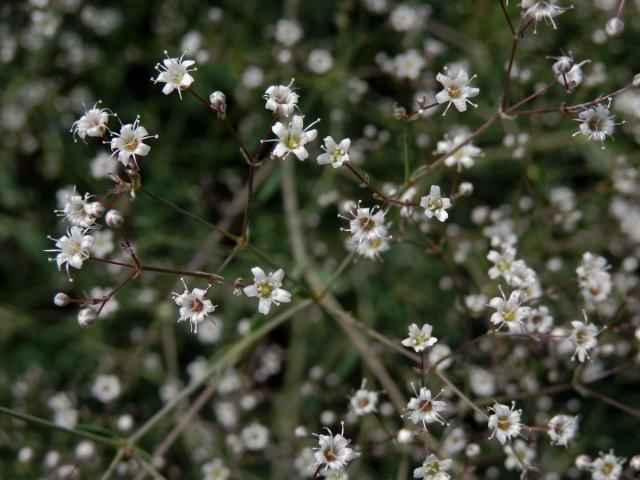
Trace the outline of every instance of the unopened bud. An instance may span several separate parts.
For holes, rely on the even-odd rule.
[[[118,211],[113,209],[108,211],[105,218],[106,224],[110,227],[114,228],[118,228],[122,226],[124,222],[124,216]]]
[[[87,308],[82,308],[78,313],[78,324],[83,327],[89,326],[95,323],[97,316],[94,310]]]
[[[469,443],[465,449],[465,455],[470,458],[476,457],[480,452],[480,448],[478,444],[474,443]]]
[[[583,454],[576,457],[575,462],[576,467],[581,470],[586,470],[590,469],[591,465],[591,458],[588,456]]]
[[[226,115],[227,105],[227,101],[226,96],[223,92],[219,91],[215,91],[211,93],[209,98],[211,106],[217,113],[219,118],[223,119]]]
[[[624,30],[624,22],[618,17],[614,17],[607,21],[605,28],[605,31],[609,37],[614,37],[619,36]]]
[[[469,196],[473,194],[474,188],[473,184],[470,182],[462,182],[459,187],[459,194],[462,196]]]
[[[62,292],[58,292],[54,297],[54,303],[56,306],[63,307],[67,305],[71,302],[71,298],[66,294]]]
[[[640,73],[635,75],[632,81],[632,85],[635,87],[639,87],[640,85]]]
[[[630,463],[630,467],[637,471],[640,470],[640,455],[635,455],[631,458]]]

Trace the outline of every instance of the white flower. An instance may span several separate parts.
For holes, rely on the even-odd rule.
[[[412,49],[396,56],[393,61],[394,73],[399,78],[405,78],[411,80],[417,80],[426,63],[424,57],[414,49]]]
[[[314,448],[315,464],[315,468],[319,467],[325,470],[342,470],[352,461],[361,455],[348,446],[351,441],[344,437],[344,423],[342,423],[342,430],[340,434],[333,435],[331,431],[327,428],[328,435],[318,434],[314,434],[318,439],[319,447]]]
[[[54,210],[59,216],[63,216],[71,225],[86,228],[92,226],[95,222],[97,217],[100,217],[104,212],[104,206],[99,202],[92,202],[90,201],[94,196],[88,193],[83,196],[78,194],[74,186],[73,192],[66,194],[66,200],[63,210]]]
[[[103,230],[99,230],[92,232],[94,239],[93,246],[91,250],[94,257],[99,258],[104,258],[110,253],[114,250],[113,237],[113,231],[108,229]]]
[[[434,455],[430,453],[425,459],[420,467],[415,469],[413,473],[413,478],[416,479],[443,480],[449,480],[451,477],[446,471],[450,469],[453,461],[449,459],[440,460]]]
[[[554,415],[548,423],[547,432],[551,440],[551,445],[559,445],[567,447],[569,441],[575,437],[577,428],[577,417],[573,416],[564,415]]]
[[[390,245],[387,239],[382,237],[367,238],[359,243],[355,243],[352,236],[349,240],[350,247],[353,247],[358,254],[366,258],[373,260],[380,260],[380,253],[390,250]]]
[[[349,477],[346,471],[339,469],[341,470],[327,470],[322,473],[323,477],[328,480],[348,480]]]
[[[241,437],[244,444],[247,449],[253,451],[263,450],[267,445],[269,438],[269,430],[264,426],[258,423],[254,423],[244,428],[241,432]]]
[[[308,156],[305,146],[308,142],[315,140],[317,136],[317,129],[309,130],[315,123],[319,122],[319,119],[304,128],[303,121],[303,116],[294,115],[292,119],[286,126],[281,122],[277,122],[272,128],[273,133],[279,138],[265,141],[279,142],[273,150],[273,156],[285,159],[292,153],[301,161],[305,160]]]
[[[495,376],[488,371],[479,367],[472,367],[470,374],[470,386],[473,393],[480,396],[489,397],[494,396],[496,389]]]
[[[56,242],[55,249],[44,250],[48,252],[57,252],[56,261],[59,271],[63,265],[66,264],[66,269],[70,282],[72,280],[69,274],[69,266],[77,269],[81,269],[85,260],[90,257],[91,249],[95,240],[93,236],[89,235],[88,230],[73,225],[67,232],[67,233],[58,239],[51,237],[48,238]]]
[[[598,303],[607,299],[611,293],[612,287],[611,275],[606,271],[610,268],[607,261],[604,257],[589,252],[585,252],[582,257],[582,262],[576,270],[582,295],[588,303]]]
[[[446,210],[451,207],[451,202],[449,198],[443,197],[441,195],[440,187],[436,185],[432,185],[428,196],[421,197],[420,206],[425,209],[425,215],[430,219],[435,216],[439,221],[444,222],[448,217]]]
[[[287,118],[291,116],[297,106],[299,96],[292,87],[294,81],[293,77],[288,85],[271,85],[266,91],[264,95],[266,102],[265,107],[266,109],[274,112],[274,114],[280,114],[282,117]]]
[[[622,466],[627,460],[623,457],[616,457],[611,449],[609,453],[605,454],[601,452],[598,458],[593,461],[590,467],[592,474],[592,480],[617,480],[620,478],[622,471]]]
[[[87,136],[92,137],[102,137],[107,129],[108,117],[113,114],[109,109],[97,107],[102,102],[97,102],[94,107],[88,110],[75,122],[73,124],[70,131],[75,135],[79,136],[83,141]]]
[[[281,303],[289,303],[291,300],[291,293],[281,288],[283,279],[285,274],[283,270],[279,269],[274,273],[270,272],[267,276],[262,269],[254,266],[251,270],[255,283],[244,288],[244,293],[249,297],[259,297],[259,312],[265,315],[269,313],[272,304],[277,306]]]
[[[119,397],[121,390],[121,386],[118,377],[111,375],[99,375],[95,380],[92,387],[92,394],[100,401],[104,403],[108,403]]]
[[[176,89],[181,99],[181,91],[190,87],[194,80],[193,76],[189,72],[195,71],[197,68],[191,68],[196,62],[192,60],[183,60],[185,53],[180,57],[169,57],[167,51],[163,52],[167,58],[164,59],[162,64],[158,63],[155,68],[159,73],[156,79],[151,79],[156,83],[160,82],[165,83],[162,91],[167,96]]]
[[[275,37],[278,42],[287,47],[291,47],[302,38],[303,32],[297,20],[279,19],[276,25],[275,32]]]
[[[452,359],[449,355],[451,354],[451,349],[447,345],[443,343],[438,344],[433,346],[429,353],[428,358],[429,364],[436,365],[436,370],[441,371],[445,370],[452,364]]]
[[[590,62],[590,60],[586,60],[577,64],[574,61],[573,57],[569,55],[564,55],[557,57],[551,57],[556,61],[552,66],[553,73],[555,74],[557,81],[567,89],[572,90],[581,84],[583,79],[582,66],[585,64]]]
[[[230,477],[231,471],[226,467],[221,459],[214,459],[214,460],[203,465],[202,468],[203,480],[226,480]]]
[[[436,79],[445,88],[436,94],[436,101],[440,104],[449,102],[443,114],[445,115],[452,103],[459,112],[466,111],[468,103],[475,107],[478,107],[468,99],[479,95],[479,89],[468,85],[476,76],[470,78],[464,69],[457,70],[455,74],[449,70],[445,68],[445,74],[441,73],[437,74]]]
[[[314,73],[319,74],[323,74],[330,70],[333,66],[334,61],[332,56],[330,52],[326,50],[322,49],[315,49],[311,51],[307,60],[307,68]]]
[[[415,424],[422,423],[425,430],[427,430],[427,424],[437,422],[442,424],[446,423],[438,412],[448,409],[445,402],[437,399],[442,392],[433,398],[430,390],[425,387],[420,388],[420,392],[416,392],[412,384],[416,397],[411,398],[407,405],[407,410],[409,411],[408,418]]]
[[[580,113],[577,120],[580,124],[579,129],[573,136],[581,134],[589,140],[593,140],[601,142],[603,150],[605,148],[604,143],[607,136],[612,137],[615,125],[614,118],[610,113],[609,107],[599,104],[594,107],[588,108]]]
[[[549,308],[543,305],[539,305],[538,307],[532,308],[526,323],[527,331],[533,333],[546,333],[550,331],[553,326],[554,322],[553,316],[550,313]]]
[[[501,276],[508,280],[511,275],[512,265],[515,260],[516,252],[515,248],[510,246],[506,246],[499,252],[495,250],[491,250],[487,255],[487,259],[495,265],[489,269],[488,274],[491,279],[495,279]]]
[[[445,158],[444,162],[446,166],[452,167],[457,165],[457,170],[460,171],[464,168],[471,168],[474,164],[474,158],[482,155],[482,150],[471,143],[467,143],[453,154]],[[444,139],[437,142],[436,153],[441,154],[445,154],[454,149],[468,139],[468,133],[458,133],[452,137],[445,135]]]
[[[140,124],[139,117],[137,117],[133,124],[128,124],[122,125],[119,133],[114,133],[110,143],[111,148],[114,153],[112,155],[117,155],[120,162],[126,167],[132,166],[131,158],[134,164],[137,168],[137,160],[136,156],[145,156],[150,152],[150,147],[144,143],[144,140],[151,138],[158,138],[158,136],[149,135],[147,130]]]
[[[99,179],[108,177],[110,173],[111,174],[116,172],[118,164],[108,153],[104,152],[100,152],[91,162],[90,167],[92,177]]]
[[[530,19],[535,22],[534,27],[534,33],[537,33],[537,25],[539,21],[544,20],[547,24],[551,24],[554,29],[558,29],[553,19],[563,13],[567,9],[557,5],[557,0],[522,0],[521,4],[522,16]]]
[[[515,402],[513,402],[511,407],[496,402],[493,406],[488,408],[491,413],[488,422],[488,426],[492,431],[491,438],[496,437],[498,441],[502,444],[509,442],[511,438],[515,437],[520,434],[522,425],[520,424],[522,410],[515,410]]]
[[[180,307],[179,312],[180,316],[177,321],[181,322],[188,319],[190,321],[191,333],[198,333],[198,324],[208,318],[208,314],[214,311],[217,306],[212,304],[212,301],[206,298],[211,285],[208,285],[207,289],[202,289],[194,288],[190,292],[183,279],[181,279],[185,289],[181,295],[173,291],[173,298],[176,304]]]
[[[377,411],[378,396],[378,392],[372,391],[366,389],[366,380],[363,380],[361,387],[354,394],[350,399],[350,404],[353,411],[356,415],[363,415]]]
[[[341,217],[349,221],[349,228],[343,230],[351,233],[353,241],[357,244],[363,243],[368,240],[372,240],[377,238],[384,239],[388,239],[388,231],[384,221],[386,211],[381,210],[377,205],[371,208],[362,208],[359,203],[356,209],[348,212],[353,218]]]
[[[417,352],[421,352],[434,345],[438,340],[437,338],[432,336],[433,327],[429,324],[425,324],[420,328],[416,323],[409,325],[408,337],[401,342],[406,347],[412,348]]]
[[[105,317],[111,315],[118,311],[119,307],[119,303],[116,297],[111,297],[107,303],[93,305],[89,306],[97,313],[100,308],[100,316]],[[97,299],[104,298],[108,296],[113,290],[109,288],[97,287],[93,287],[89,292],[90,298]]]
[[[322,165],[330,164],[335,168],[341,167],[344,163],[349,161],[349,156],[348,152],[351,144],[351,139],[346,138],[337,143],[335,141],[331,136],[324,137],[324,144],[321,148],[326,152],[317,157],[317,164]]]
[[[597,337],[600,332],[594,324],[588,323],[588,319],[585,312],[585,322],[575,320],[571,322],[573,328],[570,335],[570,340],[573,344],[575,348],[575,352],[572,356],[572,361],[577,357],[578,361],[582,363],[590,358],[590,351],[598,345]]]
[[[517,469],[524,470],[531,467],[532,463],[536,456],[536,452],[534,448],[530,447],[525,441],[518,439],[511,445],[505,445],[503,449],[507,457],[505,460],[505,467],[509,470]]]
[[[495,297],[490,300],[489,306],[497,311],[491,315],[491,322],[499,328],[506,324],[510,332],[522,332],[525,327],[524,320],[527,319],[531,312],[530,307],[520,306],[524,299],[522,292],[518,290],[514,290],[507,300],[503,292],[501,297]]]

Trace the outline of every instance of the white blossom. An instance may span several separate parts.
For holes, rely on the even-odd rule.
[[[556,415],[548,422],[547,433],[551,440],[551,444],[556,445],[567,446],[569,441],[575,437],[577,428],[577,417],[559,414],[561,415]]]
[[[121,387],[119,379],[114,375],[99,375],[95,380],[92,387],[92,394],[100,401],[104,403],[108,403],[116,399],[120,395]]]
[[[511,438],[515,437],[520,434],[522,424],[520,423],[522,411],[515,409],[515,402],[512,403],[511,407],[496,402],[493,406],[488,408],[491,413],[488,422],[488,426],[492,431],[491,438],[495,437],[503,445],[509,442]]]
[[[436,79],[445,88],[436,94],[436,100],[439,104],[448,103],[443,115],[445,115],[452,103],[459,112],[466,111],[468,103],[475,107],[478,107],[468,99],[479,95],[479,89],[468,85],[476,76],[470,78],[464,69],[458,69],[455,73],[448,69],[445,69],[445,73],[438,73]]]
[[[415,352],[421,352],[434,345],[438,340],[437,338],[432,336],[433,327],[429,324],[425,324],[421,327],[414,323],[409,326],[408,337],[401,342],[403,346],[413,348]]]
[[[578,114],[579,130],[573,136],[581,134],[589,140],[594,140],[602,143],[602,149],[605,149],[604,142],[607,137],[612,137],[615,125],[614,118],[610,113],[609,106],[599,104],[594,107],[587,108]]]
[[[167,96],[176,89],[181,99],[181,91],[190,87],[194,80],[193,76],[189,72],[195,71],[197,68],[191,68],[196,62],[192,60],[184,60],[184,56],[186,52],[180,57],[169,57],[167,50],[164,53],[166,57],[163,61],[162,64],[158,63],[155,68],[159,73],[157,77],[153,79],[154,83],[160,82],[165,84],[162,91]]]
[[[352,410],[355,414],[360,416],[375,412],[377,411],[378,397],[378,392],[372,391],[366,389],[366,380],[363,380],[361,387],[350,397],[350,405]]]
[[[331,136],[324,137],[324,144],[321,148],[326,152],[317,157],[317,164],[322,165],[330,164],[334,168],[340,168],[344,163],[349,161],[349,154],[348,154],[351,143],[350,139],[346,138],[337,143],[335,141]]]
[[[49,249],[44,251],[57,253],[56,260],[59,271],[64,264],[70,281],[72,280],[69,274],[69,266],[77,269],[81,269],[84,262],[90,257],[91,249],[95,240],[93,236],[89,234],[89,231],[77,226],[73,226],[68,230],[66,234],[57,239],[48,237],[55,242],[55,249]]]
[[[495,297],[490,300],[489,306],[496,310],[491,317],[491,322],[499,328],[503,326],[507,326],[510,332],[522,332],[525,327],[524,321],[527,319],[531,312],[530,307],[524,306],[520,306],[524,299],[521,290],[513,290],[507,299],[502,292],[502,297]]]
[[[440,187],[436,185],[431,185],[429,195],[421,197],[420,206],[425,209],[425,215],[430,219],[435,216],[440,222],[444,222],[448,217],[446,210],[451,207],[451,202],[449,198],[443,197],[441,195]]]
[[[429,454],[425,459],[420,467],[414,469],[413,476],[414,479],[443,480],[448,480],[452,477],[446,472],[452,467],[452,459],[439,460],[434,454]]]
[[[351,461],[361,455],[348,446],[351,441],[344,437],[344,424],[342,424],[342,430],[340,434],[334,434],[327,428],[328,434],[313,434],[317,436],[319,445],[315,450],[314,454],[316,463],[314,467],[326,470],[340,470],[346,468]]]
[[[618,480],[622,473],[622,467],[626,460],[624,457],[616,457],[612,449],[607,453],[600,453],[599,457],[597,458],[591,463],[590,468],[592,476],[592,480]]]
[[[264,95],[264,99],[266,100],[265,108],[285,118],[287,118],[291,116],[297,107],[299,96],[294,90],[293,85],[294,80],[293,77],[288,85],[273,85],[268,87]]]
[[[285,159],[292,153],[301,161],[305,160],[309,155],[305,147],[307,143],[316,139],[317,135],[317,129],[309,130],[318,120],[304,128],[304,123],[303,116],[298,115],[294,115],[291,121],[286,125],[281,122],[277,122],[272,128],[273,132],[279,139],[265,140],[271,142],[278,142],[273,151],[274,156],[280,158]]]
[[[158,138],[157,135],[149,135],[147,130],[140,124],[140,119],[138,116],[133,124],[128,124],[122,125],[119,133],[114,133],[110,143],[111,148],[113,155],[117,155],[118,159],[125,167],[129,167],[133,165],[137,166],[137,156],[145,156],[149,153],[150,147],[143,142],[149,138]]]
[[[54,211],[60,216],[63,216],[71,225],[86,228],[90,227],[95,223],[96,219],[104,213],[104,207],[101,202],[94,201],[90,201],[95,197],[87,192],[83,196],[77,193],[75,186],[73,191],[66,194],[66,201],[63,209]]]
[[[522,16],[530,19],[535,22],[534,25],[534,33],[537,33],[537,25],[539,21],[543,20],[548,24],[552,25],[553,29],[557,29],[554,19],[568,9],[557,5],[557,0],[522,0],[521,4]]]
[[[427,430],[427,424],[437,422],[441,424],[446,424],[439,412],[446,410],[447,408],[446,402],[438,399],[442,392],[440,392],[437,396],[432,398],[431,391],[425,387],[421,387],[418,393],[412,385],[416,396],[411,398],[407,405],[408,417],[414,424],[422,423],[425,430]]]
[[[175,303],[180,307],[179,312],[180,316],[177,321],[181,322],[189,319],[192,334],[198,332],[198,324],[208,318],[208,314],[216,310],[216,305],[213,305],[211,300],[206,298],[211,285],[208,285],[207,289],[194,288],[190,292],[183,278],[181,280],[184,287],[184,292],[180,294],[175,292],[172,293]]]
[[[474,158],[482,155],[482,150],[469,142],[460,148],[454,153],[446,157],[444,161],[445,165],[451,167],[456,166],[459,173],[463,168],[471,168],[474,164]],[[468,135],[465,131],[451,136],[445,135],[444,139],[437,142],[436,149],[436,154],[445,154],[455,149],[459,145],[467,141]]]
[[[227,480],[231,474],[230,470],[226,467],[221,459],[215,459],[212,461],[204,464],[202,467],[203,480]]]
[[[247,297],[259,297],[259,312],[265,315],[269,313],[272,304],[277,306],[281,303],[289,303],[291,300],[291,293],[281,288],[284,275],[284,271],[280,269],[273,273],[266,274],[260,267],[254,267],[251,270],[255,283],[244,288],[244,292]]]
[[[89,109],[75,122],[73,124],[70,131],[74,134],[74,138],[76,135],[83,140],[87,137],[102,137],[108,129],[107,125],[109,116],[114,114],[109,109],[97,107],[102,102],[97,102],[93,108]]]
[[[588,319],[585,312],[584,314],[585,320],[584,322],[576,320],[571,322],[572,327],[573,327],[569,338],[575,348],[575,351],[572,357],[572,360],[578,359],[579,363],[583,363],[590,358],[590,351],[598,345],[597,337],[600,332],[593,323],[588,323]]]

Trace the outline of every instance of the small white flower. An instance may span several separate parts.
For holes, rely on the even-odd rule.
[[[253,267],[251,271],[254,278],[254,284],[246,286],[243,291],[247,297],[259,297],[259,312],[265,315],[269,313],[272,304],[277,306],[281,303],[289,303],[291,300],[291,293],[281,288],[284,275],[284,271],[280,269],[273,273],[265,274],[264,270],[258,267]]]
[[[88,193],[83,196],[78,194],[74,186],[73,192],[66,194],[66,200],[63,210],[54,210],[59,216],[63,216],[71,225],[86,228],[90,227],[95,223],[96,219],[104,213],[104,206],[99,202],[92,202],[90,201],[94,196]]]
[[[291,47],[301,39],[303,35],[303,32],[298,21],[287,19],[279,19],[275,28],[275,38],[278,42],[287,47]]]
[[[413,348],[415,352],[421,352],[434,345],[438,340],[437,338],[432,336],[433,327],[429,324],[425,324],[421,327],[414,323],[409,326],[408,337],[402,341],[402,345],[409,348]]]
[[[379,260],[381,253],[390,250],[390,245],[387,238],[379,237],[367,238],[359,243],[354,242],[353,238],[349,239],[351,245],[359,255],[372,260]]]
[[[445,158],[444,162],[446,166],[452,167],[456,165],[459,172],[464,168],[471,168],[474,164],[474,158],[477,157],[482,156],[482,150],[471,143],[467,143],[453,154]],[[453,136],[445,135],[444,139],[437,142],[436,151],[437,154],[445,154],[458,146],[467,140],[468,134],[466,133],[460,133]]]
[[[294,80],[293,77],[288,85],[271,85],[265,92],[264,97],[266,101],[265,108],[285,118],[289,118],[297,107],[299,96],[294,90],[293,85]]]
[[[609,106],[599,104],[594,107],[588,108],[580,113],[577,120],[580,124],[579,129],[573,136],[581,134],[589,140],[593,140],[601,142],[603,150],[605,148],[604,143],[607,136],[612,137],[615,125],[614,118],[610,113]]]
[[[109,109],[103,108],[98,108],[99,102],[97,102],[93,108],[89,109],[75,122],[73,124],[70,131],[74,134],[74,138],[76,135],[83,140],[87,137],[102,137],[107,129],[107,125],[109,116],[114,114]]]
[[[616,457],[612,449],[606,454],[601,452],[598,458],[593,461],[590,467],[592,474],[592,480],[617,480],[620,478],[622,471],[622,467],[626,460],[624,457]]]
[[[411,80],[415,80],[419,78],[420,74],[426,63],[424,57],[414,49],[411,49],[404,53],[397,55],[393,60],[394,74],[399,78],[405,78]]]
[[[349,161],[349,156],[348,152],[351,144],[351,139],[346,138],[337,143],[335,141],[331,136],[324,137],[324,144],[321,148],[326,152],[317,157],[317,164],[322,165],[330,164],[332,167],[337,168],[341,167],[344,163]]]
[[[510,246],[507,246],[499,252],[495,250],[491,250],[487,255],[487,259],[493,263],[494,265],[489,269],[488,274],[491,279],[495,279],[501,276],[508,280],[511,275],[512,266],[516,256],[516,249]]]
[[[191,68],[196,62],[192,60],[183,60],[185,53],[179,58],[176,57],[170,58],[166,50],[164,53],[166,57],[162,64],[158,63],[155,68],[159,73],[157,77],[153,79],[154,83],[160,82],[165,84],[162,91],[167,96],[176,89],[181,99],[181,91],[190,87],[194,80],[193,76],[189,72],[195,71],[197,68]]]
[[[55,249],[44,250],[47,252],[57,252],[56,261],[59,271],[63,265],[66,264],[66,269],[70,282],[72,280],[69,274],[69,266],[77,269],[81,269],[85,260],[90,257],[91,249],[95,240],[93,236],[89,235],[88,230],[73,225],[67,232],[67,233],[58,239],[52,237],[48,237],[55,242]]]
[[[333,66],[334,61],[332,55],[328,50],[322,49],[315,49],[311,51],[307,60],[307,65],[308,69],[314,73],[319,74],[323,74],[330,70]]]
[[[198,324],[208,318],[208,314],[214,311],[217,306],[212,304],[211,300],[206,298],[211,285],[204,289],[193,288],[190,292],[183,279],[181,279],[185,289],[181,295],[173,291],[173,298],[176,304],[180,307],[179,312],[180,316],[177,321],[181,322],[188,319],[190,321],[191,333],[198,333]]]
[[[451,202],[449,198],[443,197],[441,195],[440,187],[432,184],[429,195],[421,197],[420,206],[425,209],[425,215],[430,219],[435,216],[440,222],[444,222],[448,217],[446,210],[451,207]]]
[[[202,468],[203,480],[227,480],[231,474],[230,470],[226,467],[221,459],[214,459],[214,460],[203,465]]]
[[[445,343],[440,343],[433,346],[429,353],[428,358],[429,364],[435,365],[436,370],[443,371],[447,369],[452,363],[452,359],[449,355],[451,354],[451,350]]]
[[[99,375],[95,380],[92,387],[92,394],[100,401],[104,403],[108,403],[116,399],[120,395],[121,387],[119,379],[114,375]]]
[[[369,240],[373,240],[377,238],[384,239],[388,239],[388,231],[384,221],[386,211],[381,210],[377,205],[371,208],[362,208],[358,202],[357,208],[348,212],[352,218],[340,217],[349,221],[349,228],[343,230],[351,233],[352,239],[355,244],[359,244]]]
[[[491,438],[496,437],[501,444],[509,443],[510,439],[520,434],[522,425],[520,424],[522,410],[515,410],[515,402],[512,403],[511,407],[496,402],[493,406],[488,408],[491,413],[488,422],[488,426],[492,431]]]
[[[314,456],[316,461],[315,468],[321,467],[324,470],[343,470],[352,461],[361,455],[348,446],[351,441],[344,437],[344,423],[342,423],[342,430],[340,434],[333,435],[331,431],[327,428],[328,435],[318,434],[314,434],[318,439],[319,447],[315,448]]]
[[[437,422],[441,424],[446,424],[439,412],[446,410],[447,406],[445,402],[437,399],[442,392],[433,398],[430,390],[425,387],[420,388],[419,392],[415,392],[415,388],[412,384],[416,396],[411,398],[407,405],[408,417],[414,424],[422,423],[425,430],[427,430],[427,424]]]
[[[496,383],[494,375],[488,371],[479,367],[472,367],[470,373],[470,386],[473,393],[480,396],[489,397],[494,396],[496,389]]]
[[[244,444],[247,449],[253,451],[263,450],[267,445],[269,438],[269,430],[264,426],[258,423],[254,423],[244,428],[241,432],[241,437]]]
[[[147,130],[141,124],[138,116],[133,124],[128,124],[122,125],[119,133],[114,133],[110,143],[113,154],[118,156],[118,160],[126,167],[132,166],[132,159],[134,164],[137,168],[137,156],[145,156],[150,152],[150,147],[144,143],[144,140],[151,138],[158,138],[158,135],[149,135]]]
[[[566,89],[570,91],[574,89],[582,83],[584,76],[582,70],[583,65],[590,62],[590,60],[586,60],[576,64],[572,56],[570,55],[562,55],[558,57],[550,57],[557,61],[552,66],[553,73],[554,73],[559,84],[563,85]]]
[[[475,107],[478,107],[468,99],[479,95],[479,88],[471,87],[468,85],[476,76],[470,78],[464,69],[459,69],[454,73],[445,68],[445,73],[438,73],[436,79],[445,88],[436,94],[436,101],[440,104],[449,102],[443,114],[445,115],[452,103],[459,112],[466,111],[468,103]]]
[[[369,414],[377,411],[378,396],[378,392],[372,391],[366,389],[366,380],[363,380],[361,387],[354,394],[350,399],[351,410],[358,416]]]
[[[584,316],[585,320],[584,322],[575,320],[571,322],[573,328],[569,338],[575,347],[575,351],[572,357],[573,361],[576,357],[581,364],[590,358],[590,351],[598,345],[597,337],[600,333],[595,325],[589,322],[585,312]]]
[[[554,324],[554,320],[548,308],[542,304],[537,307],[532,309],[526,323],[527,331],[533,333],[546,333],[550,331]]]
[[[490,300],[489,306],[497,311],[491,315],[491,322],[499,328],[506,324],[510,332],[520,332],[524,331],[525,327],[524,321],[527,319],[531,312],[530,307],[520,306],[524,299],[522,292],[518,290],[514,290],[507,300],[503,292],[501,297],[495,297]]]
[[[507,457],[505,460],[505,467],[509,470],[515,470],[513,469],[523,470],[528,469],[531,465],[536,456],[536,452],[535,449],[528,445],[525,441],[519,439],[510,445],[505,445],[503,449]]]
[[[452,477],[446,472],[452,467],[452,459],[439,460],[434,454],[429,454],[425,459],[420,467],[415,469],[413,473],[413,478],[416,479],[441,480],[448,480]]]
[[[554,415],[548,423],[547,432],[551,440],[551,445],[559,445],[567,447],[569,441],[575,437],[577,428],[577,417],[573,416],[564,415]]]
[[[278,142],[273,151],[273,155],[279,158],[286,159],[292,153],[301,161],[305,160],[309,155],[305,147],[307,143],[316,139],[317,135],[317,129],[309,130],[315,123],[319,122],[319,119],[304,128],[304,124],[303,116],[298,115],[294,115],[291,121],[286,125],[281,122],[277,122],[272,128],[273,133],[279,138],[268,141]]]
[[[522,0],[521,4],[522,16],[530,19],[535,22],[534,27],[534,33],[537,33],[537,25],[539,21],[543,20],[548,24],[552,25],[553,29],[557,29],[554,19],[568,9],[557,5],[557,0]]]

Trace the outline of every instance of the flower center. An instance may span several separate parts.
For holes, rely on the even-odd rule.
[[[299,147],[299,137],[294,135],[289,134],[286,139],[285,144],[290,151]]]
[[[587,122],[588,128],[592,131],[598,131],[600,122],[598,118],[597,117],[593,117]]]
[[[424,412],[429,411],[431,411],[433,407],[431,401],[424,400],[420,403],[419,408],[419,410]]]
[[[262,298],[269,298],[274,290],[274,286],[267,282],[263,282],[257,287],[258,293],[258,295]]]
[[[498,428],[503,431],[505,431],[509,430],[510,426],[510,422],[508,418],[506,417],[499,417],[497,424]]]
[[[459,98],[461,94],[461,88],[453,87],[449,87],[448,89],[447,87],[447,92],[450,98],[455,99]]]
[[[430,210],[434,212],[442,208],[443,206],[442,200],[439,198],[430,198],[427,205],[429,209]]]
[[[515,310],[512,310],[505,312],[503,316],[505,322],[511,322],[515,320],[516,313],[515,315]]]

